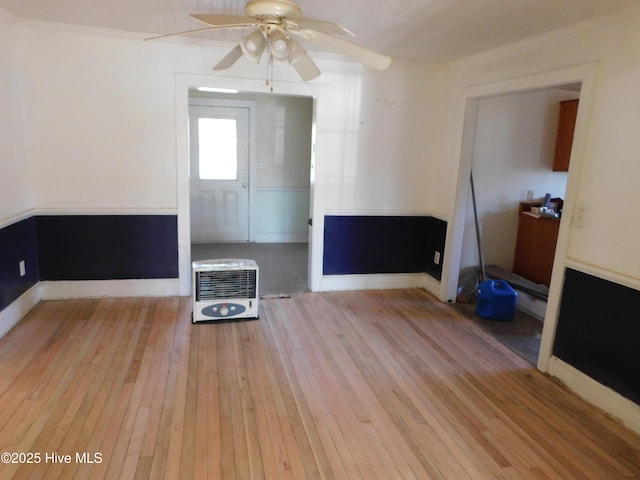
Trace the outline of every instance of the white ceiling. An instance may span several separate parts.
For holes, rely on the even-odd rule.
[[[297,0],[304,17],[341,23],[358,35],[356,42],[399,59],[437,63],[445,63],[471,55],[640,5],[639,0]],[[244,14],[245,0],[0,0],[0,5],[18,16],[30,19],[89,26],[150,34],[162,34],[199,28],[203,25],[187,16],[192,13]],[[200,36],[215,40],[235,41],[242,35],[238,31],[210,32]]]

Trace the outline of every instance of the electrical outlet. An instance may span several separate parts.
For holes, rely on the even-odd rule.
[[[435,251],[434,256],[434,260],[433,260],[436,265],[439,265],[440,263],[440,259],[441,253],[439,251]]]
[[[20,276],[22,277],[26,275],[26,267],[24,259],[19,262],[19,268]]]

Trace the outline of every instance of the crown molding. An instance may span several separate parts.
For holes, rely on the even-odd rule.
[[[629,21],[636,20],[640,15],[640,4],[624,10],[594,19],[592,19],[529,38],[516,42],[479,53],[452,62],[447,65],[455,67],[463,67],[469,64],[476,63],[503,56],[511,52],[517,51],[526,47],[530,47],[546,43],[550,41],[561,39],[601,27],[607,27],[625,21]]]

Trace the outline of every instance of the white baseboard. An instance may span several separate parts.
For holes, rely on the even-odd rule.
[[[438,280],[427,273],[423,274],[424,283],[422,286],[425,290],[433,295],[443,302],[446,302],[446,296],[441,295],[442,285],[440,280]]]
[[[306,243],[309,241],[309,237],[308,233],[300,234],[285,234],[255,234],[255,243]]]
[[[10,331],[40,300],[40,294],[39,285],[36,284],[24,293],[8,306],[1,311],[0,312],[0,338]]]
[[[640,405],[636,404],[608,387],[601,384],[582,372],[556,357],[550,356],[548,365],[547,373],[559,380],[568,388],[587,401],[602,410],[608,415],[614,418],[627,427],[640,435]]]
[[[425,273],[411,273],[409,274],[367,274],[345,275],[333,275],[323,276],[321,282],[321,291],[337,291],[360,290],[389,289],[416,288],[423,288],[437,296],[439,292],[439,283],[434,279]]]
[[[124,297],[147,297],[178,296],[180,292],[179,287],[179,279],[175,279],[138,279],[116,280],[76,281],[46,281],[40,282],[40,295],[43,300],[74,298]]]
[[[532,296],[522,291],[518,291],[517,302],[517,308],[522,311],[541,321],[544,321],[547,306],[547,302],[538,298]]]

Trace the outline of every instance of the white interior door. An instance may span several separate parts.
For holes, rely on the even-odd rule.
[[[249,107],[191,106],[190,111],[190,201],[191,236],[193,242],[249,242],[249,194],[250,190],[249,151]]]

